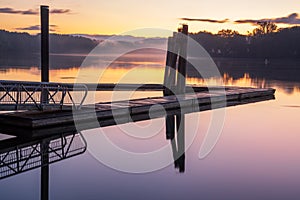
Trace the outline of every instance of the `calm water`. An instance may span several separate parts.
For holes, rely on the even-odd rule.
[[[273,78],[260,76],[256,77],[252,76],[253,72],[250,67],[241,75],[236,75],[241,69],[227,63],[230,69],[223,68],[224,74],[222,74],[226,85],[265,87],[272,87],[276,89],[276,100],[234,107],[226,108],[223,128],[219,140],[211,153],[203,159],[199,159],[199,150],[204,138],[210,127],[212,115],[211,111],[190,114],[186,115],[185,129],[187,142],[191,134],[197,132],[191,145],[186,152],[185,173],[178,173],[172,163],[165,167],[148,173],[132,174],[113,169],[96,159],[97,153],[104,154],[101,145],[97,147],[99,136],[105,134],[118,148],[137,153],[145,153],[154,151],[163,147],[168,147],[170,155],[162,159],[171,159],[171,144],[165,140],[165,130],[164,119],[157,119],[149,121],[83,131],[84,135],[88,142],[88,151],[81,155],[50,165],[50,199],[157,199],[300,199],[299,187],[300,183],[300,125],[299,121],[300,107],[300,83],[292,79]],[[163,79],[163,62],[157,61],[153,63],[139,63],[134,67],[120,67],[107,69],[99,82],[117,82],[127,74],[122,82],[146,83],[144,82],[160,83]],[[40,199],[40,169],[36,169],[15,176],[0,180],[0,189],[1,199]],[[40,73],[37,67],[19,69],[7,67],[0,71],[0,79],[39,80]],[[51,70],[51,81],[62,82],[73,82],[79,68],[72,68]],[[96,101],[105,101],[113,98],[111,93],[103,92],[96,95]],[[123,94],[127,96],[139,97],[153,95],[162,95],[158,92],[147,93]],[[82,69],[86,75],[93,73],[98,69],[92,66]],[[192,84],[200,84],[204,82],[200,79],[189,78],[188,82]],[[290,66],[276,64],[276,68],[284,69],[288,71]],[[240,62],[240,66],[253,66],[248,61]],[[210,82],[217,84],[220,80],[211,77]],[[136,164],[142,166],[150,163],[139,162]],[[272,75],[272,64],[267,69]],[[293,72],[300,75],[300,70]]]

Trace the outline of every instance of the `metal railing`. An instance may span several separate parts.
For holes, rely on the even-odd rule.
[[[80,109],[86,97],[88,92],[88,88],[83,84],[74,84],[39,82],[10,81],[4,80],[0,80],[0,110],[33,110],[56,109],[62,109],[66,107],[76,109]]]

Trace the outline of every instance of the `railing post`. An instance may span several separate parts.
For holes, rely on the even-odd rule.
[[[19,85],[18,83],[17,90],[16,100],[17,99],[16,105],[16,109],[14,110],[18,110],[19,109],[19,105],[21,102],[21,93],[20,95],[21,91],[20,89],[21,87],[20,83]]]

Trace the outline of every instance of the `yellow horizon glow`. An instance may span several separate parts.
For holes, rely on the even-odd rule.
[[[50,24],[57,25],[59,29],[54,33],[65,34],[92,34],[115,35],[120,35],[131,30],[142,28],[160,28],[175,31],[180,23],[184,23],[179,18],[185,17],[196,18],[205,18],[219,20],[230,19],[229,23],[220,24],[201,22],[188,22],[191,32],[207,31],[215,33],[223,29],[230,29],[235,30],[243,34],[253,30],[255,26],[248,24],[234,24],[233,21],[241,19],[256,19],[280,17],[285,17],[292,13],[300,12],[300,4],[293,0],[286,0],[284,3],[267,0],[254,0],[250,1],[227,0],[226,2],[219,0],[204,2],[193,0],[187,0],[183,2],[178,0],[171,1],[165,1],[153,0],[147,3],[136,0],[130,0],[125,2],[120,0],[108,1],[101,1],[91,0],[87,1],[79,0],[74,2],[70,0],[60,1],[42,0],[39,4],[48,5],[50,9],[70,9],[72,13],[64,14],[50,14]],[[0,29],[4,29],[9,31],[26,32],[33,34],[39,33],[39,31],[21,31],[16,29],[40,24],[40,20],[39,15],[8,14],[0,13],[0,21],[1,25]],[[40,9],[36,1],[30,0],[26,1],[10,0],[3,0],[0,4],[0,8],[12,8],[18,10]],[[279,25],[279,27],[287,27],[287,25]]]

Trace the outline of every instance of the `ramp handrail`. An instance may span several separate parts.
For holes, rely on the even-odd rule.
[[[80,109],[86,97],[88,92],[88,88],[83,84],[54,83],[52,82],[38,82],[16,81],[0,80],[0,110],[21,110],[19,109],[31,110],[38,109],[36,110],[53,109],[61,109],[67,106],[76,109]]]

